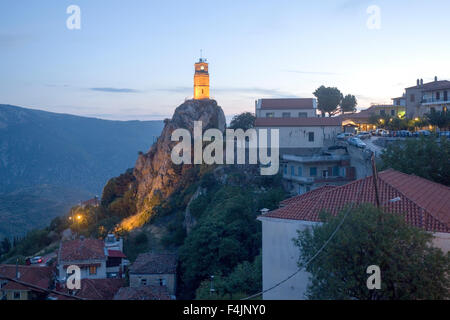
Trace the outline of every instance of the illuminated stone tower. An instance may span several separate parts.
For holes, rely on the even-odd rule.
[[[198,62],[195,64],[194,87],[194,99],[196,100],[209,99],[209,79],[208,64],[204,58],[200,58]]]

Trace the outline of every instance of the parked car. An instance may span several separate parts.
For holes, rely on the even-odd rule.
[[[450,131],[443,131],[439,132],[439,134],[440,138],[442,136],[447,136],[445,137],[450,138]]]
[[[28,262],[28,261],[26,261],[27,264],[35,264],[39,264],[43,262],[43,260],[41,256],[35,256],[37,257],[33,257],[26,260],[28,260],[29,260],[29,263]]]
[[[388,131],[387,131],[384,129],[376,129],[375,131],[375,135],[380,136],[384,136],[384,137],[388,136]]]
[[[415,132],[414,135],[414,136],[418,137],[419,136],[428,136],[432,133],[428,130],[419,130]]]
[[[356,137],[352,137],[347,140],[349,144],[355,146],[359,148],[366,148],[366,144],[360,139]]]
[[[400,137],[410,137],[414,135],[410,132],[411,131],[406,130],[402,130],[398,131]]]
[[[360,139],[366,139],[370,138],[370,133],[368,132],[361,132],[357,134],[356,137]]]
[[[345,133],[341,133],[336,136],[337,139],[340,140],[344,140],[349,138],[353,136],[353,134],[352,133],[344,132]]]

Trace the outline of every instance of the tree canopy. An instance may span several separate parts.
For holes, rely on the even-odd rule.
[[[342,99],[341,104],[341,109],[342,113],[349,112],[354,112],[356,111],[357,101],[356,97],[354,95],[348,94]]]
[[[229,127],[231,129],[243,129],[244,131],[254,127],[255,121],[255,115],[249,112],[245,112],[240,114],[233,117]]]
[[[343,96],[341,92],[335,87],[329,87],[321,86],[313,93],[316,97],[318,101],[318,108],[322,113],[323,117],[327,112],[330,117],[338,112],[338,107],[342,100]]]
[[[450,254],[445,255],[440,249],[431,246],[432,234],[408,225],[402,215],[390,213],[367,204],[351,210],[340,228],[333,238],[323,250],[305,269],[311,274],[311,280],[307,290],[307,297],[311,299],[355,299],[362,300],[377,299],[381,300],[404,299],[449,299],[450,278],[448,273],[450,269]],[[342,220],[344,212],[336,216],[323,214],[324,224],[299,232],[298,237],[295,241],[300,250],[299,267],[304,267],[305,262],[309,260],[323,245]],[[369,290],[367,286],[368,277],[367,268],[373,265],[379,266],[381,274],[381,290]]]
[[[434,136],[428,137],[421,137],[417,139],[410,139],[398,141],[388,145],[386,149],[381,155],[382,165],[383,169],[391,168],[409,174],[413,174],[435,182],[450,186],[450,140],[445,137],[441,137],[438,141]]]

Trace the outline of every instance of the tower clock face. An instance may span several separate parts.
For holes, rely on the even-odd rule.
[[[200,69],[203,70],[205,69],[204,66],[201,66]]]

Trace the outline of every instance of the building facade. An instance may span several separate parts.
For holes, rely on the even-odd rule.
[[[418,117],[422,117],[433,110],[438,111],[448,110],[450,106],[450,81],[444,80],[439,80],[436,76],[433,82],[423,83],[423,79],[418,79],[416,86],[410,87],[405,89],[406,109],[407,117],[411,119]]]
[[[166,287],[171,296],[175,297],[176,293],[177,258],[177,254],[167,253],[156,253],[150,252],[148,253],[140,254],[134,263],[130,267],[129,271],[130,287],[133,288],[137,288],[143,286],[155,286]]]
[[[325,185],[341,185],[349,182],[355,179],[355,168],[350,166],[350,157],[345,148],[340,148],[305,156],[284,154],[281,161],[282,170],[282,174],[286,189],[292,194],[302,194],[310,191]]]
[[[262,247],[263,281],[264,300],[302,300],[307,298],[305,294],[309,283],[310,274],[303,270],[299,270],[298,261],[300,254],[299,248],[292,241],[298,237],[297,230],[304,230],[321,224],[319,217],[320,212],[325,211],[335,215],[349,203],[371,203],[375,205],[376,199],[372,176],[341,186],[325,186],[304,194],[286,200],[280,203],[280,208],[258,217],[262,224]],[[387,170],[378,174],[379,195],[381,206],[391,213],[403,215],[407,223],[432,233],[434,237],[433,244],[444,252],[450,251],[450,214],[447,209],[450,205],[450,188],[424,179],[416,176],[404,174],[393,170]],[[294,276],[271,290],[267,290],[292,275]],[[393,202],[396,197],[398,201]]]

